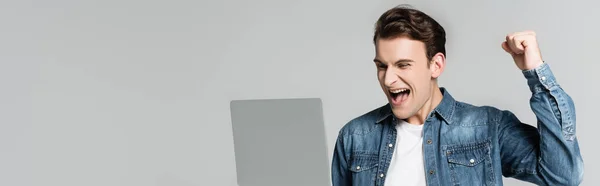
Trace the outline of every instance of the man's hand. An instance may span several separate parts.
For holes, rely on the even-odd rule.
[[[523,32],[517,32],[510,34],[506,36],[506,40],[502,44],[502,48],[513,57],[513,59],[518,68],[522,70],[530,70],[535,68],[542,64],[543,60],[541,54],[537,41],[535,32],[531,31],[525,31]]]

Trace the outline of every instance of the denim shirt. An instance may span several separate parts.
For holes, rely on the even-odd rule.
[[[523,123],[510,111],[502,110],[489,106],[476,106],[455,100],[446,88],[440,88],[443,95],[442,101],[427,117],[423,127],[423,149],[425,176],[427,185],[437,186],[460,185],[502,185],[502,176],[510,177],[540,185],[578,185],[583,178],[583,163],[576,135],[576,115],[573,101],[558,84],[546,62],[535,69],[523,71],[531,92],[530,106],[537,119],[537,128]],[[391,106],[387,104],[347,122],[339,132],[333,154],[331,174],[333,186],[383,186],[387,175],[395,145],[397,134],[394,124],[396,119],[391,110]]]

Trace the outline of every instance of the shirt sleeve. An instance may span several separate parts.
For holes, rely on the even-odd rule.
[[[572,99],[560,86],[547,63],[544,63],[537,68],[523,71],[524,76],[531,91],[530,106],[537,119],[537,128],[523,123],[510,111],[503,111],[499,120],[499,141],[503,176],[511,177],[540,185],[577,185],[581,182],[583,175],[583,163],[576,135],[576,122],[575,107]]]
[[[335,144],[332,162],[331,171],[332,186],[348,186],[352,185],[350,177],[351,176],[348,170],[348,166],[347,161],[345,149],[343,137],[343,133],[340,132],[337,139]]]

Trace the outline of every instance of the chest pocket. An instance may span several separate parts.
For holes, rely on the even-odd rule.
[[[352,175],[352,186],[370,186],[375,185],[375,181],[377,172],[378,162],[378,154],[370,154],[356,153],[358,154],[353,154],[350,160],[348,168]]]
[[[454,185],[494,185],[494,176],[490,152],[490,142],[486,140],[479,142],[466,144],[450,145],[446,150],[447,159],[451,178]]]

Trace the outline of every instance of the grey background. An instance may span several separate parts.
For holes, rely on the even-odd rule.
[[[279,99],[257,100],[236,100],[231,102],[231,117],[234,140],[237,181],[239,186],[326,186],[330,185],[327,145],[321,100],[317,98],[308,98],[304,99]]]
[[[255,1],[227,0],[190,1],[186,0],[157,1],[127,0],[84,0],[20,1],[0,1],[0,156],[0,185],[54,186],[107,185],[139,186],[158,185],[181,186],[204,185],[236,186],[235,162],[229,105],[229,100],[248,99],[322,97],[328,151],[332,150],[337,132],[348,120],[385,103],[385,98],[377,84],[371,40],[374,22],[381,13],[391,7],[407,1],[369,1],[316,0],[294,1],[262,0]],[[525,122],[533,123],[535,119],[528,105],[529,93],[524,79],[500,44],[507,33],[528,29],[537,30],[544,58],[551,66],[560,83],[576,101],[578,120],[578,134],[585,162],[585,185],[599,185],[597,157],[600,153],[595,146],[598,128],[596,107],[600,102],[596,97],[595,74],[600,65],[597,60],[600,26],[596,23],[600,14],[597,1],[449,1],[409,0],[411,4],[429,13],[441,22],[448,32],[448,63],[440,81],[457,99],[479,105],[492,105],[515,112]],[[526,185],[508,179],[506,185]]]

